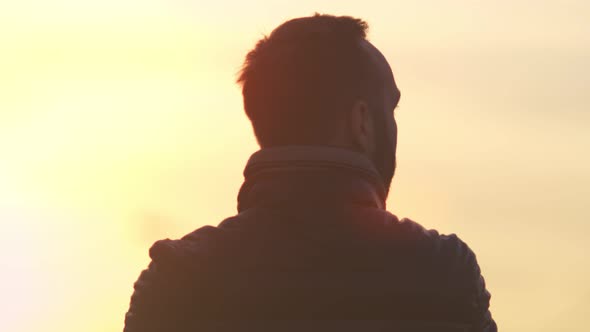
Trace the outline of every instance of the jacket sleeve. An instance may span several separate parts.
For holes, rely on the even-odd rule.
[[[131,297],[130,306],[128,311],[125,316],[125,323],[124,332],[165,331],[164,327],[167,321],[171,319],[170,304],[170,291],[159,273],[159,267],[152,261],[147,269],[143,270],[134,285],[134,291]]]
[[[446,257],[454,257],[455,261],[448,264],[454,268],[457,275],[457,280],[460,280],[469,293],[470,303],[468,307],[468,318],[472,323],[473,328],[472,331],[477,332],[497,332],[497,326],[491,315],[489,308],[490,304],[491,295],[488,291],[474,252],[461,240],[456,235],[452,234],[448,236],[442,234],[441,240],[447,243],[442,246],[455,253]]]
[[[186,275],[176,267],[174,257],[168,254],[174,250],[174,242],[169,240],[163,240],[155,243],[150,250],[152,260],[147,269],[143,270],[134,285],[134,291],[131,297],[129,309],[125,316],[125,323],[124,332],[146,332],[165,331],[176,332],[185,330],[183,317],[186,317],[184,310],[187,306],[187,301],[191,297],[190,292],[187,288]]]
[[[475,311],[476,315],[475,324],[475,331],[490,332],[497,332],[497,326],[491,315],[489,308],[491,295],[486,288],[485,281],[481,273],[474,254],[471,252],[473,259],[473,264],[475,271],[473,276],[476,280],[475,293]]]
[[[208,252],[207,239],[217,228],[205,226],[179,240],[166,239],[155,242],[148,252],[152,260],[147,269],[143,270],[134,285],[129,309],[125,316],[125,323],[124,332],[146,332],[165,331],[169,332],[190,331],[200,331],[204,329],[202,322],[198,317],[210,317],[212,304],[207,300],[217,295],[217,289],[210,289],[210,279],[205,280],[200,273],[199,263],[197,258]]]

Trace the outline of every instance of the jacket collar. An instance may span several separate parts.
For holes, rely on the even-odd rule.
[[[385,208],[386,192],[381,178],[370,160],[360,153],[348,149],[324,146],[284,146],[282,147],[264,148],[254,153],[250,158],[245,168],[244,173],[245,180],[238,195],[238,211],[240,212],[254,206],[267,205],[336,204],[340,203],[368,205],[381,209]]]

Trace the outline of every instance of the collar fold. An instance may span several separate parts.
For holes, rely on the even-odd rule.
[[[251,156],[245,168],[244,173],[245,180],[238,195],[238,211],[240,212],[251,207],[261,205],[291,205],[312,204],[317,205],[340,204],[362,204],[384,209],[386,192],[380,176],[370,160],[360,153],[348,149],[324,146],[284,146],[279,147],[260,149]]]

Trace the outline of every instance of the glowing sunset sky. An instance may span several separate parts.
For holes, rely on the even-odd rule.
[[[148,248],[157,238],[176,238],[206,224],[216,224],[236,212],[236,198],[246,160],[257,148],[249,123],[242,110],[240,89],[234,82],[244,56],[259,38],[287,19],[317,12],[357,16],[370,22],[369,38],[389,60],[403,95],[396,115],[399,127],[398,168],[387,204],[390,211],[401,217],[408,217],[440,232],[458,234],[475,251],[492,295],[491,311],[501,331],[584,331],[590,312],[590,245],[586,235],[590,232],[590,1],[559,1],[215,1],[163,0],[43,1],[22,0],[0,2],[0,288],[0,330],[14,332],[121,331],[134,281],[148,262]]]

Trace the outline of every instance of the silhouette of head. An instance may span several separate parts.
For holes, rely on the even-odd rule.
[[[259,144],[262,148],[289,145],[327,145],[352,149],[365,155],[372,161],[379,172],[388,191],[395,169],[395,155],[397,139],[397,129],[393,114],[400,97],[391,69],[384,56],[366,39],[367,23],[361,20],[346,16],[317,15],[289,20],[278,27],[268,36],[263,37],[248,54],[238,80],[242,87],[245,112],[251,121]]]

